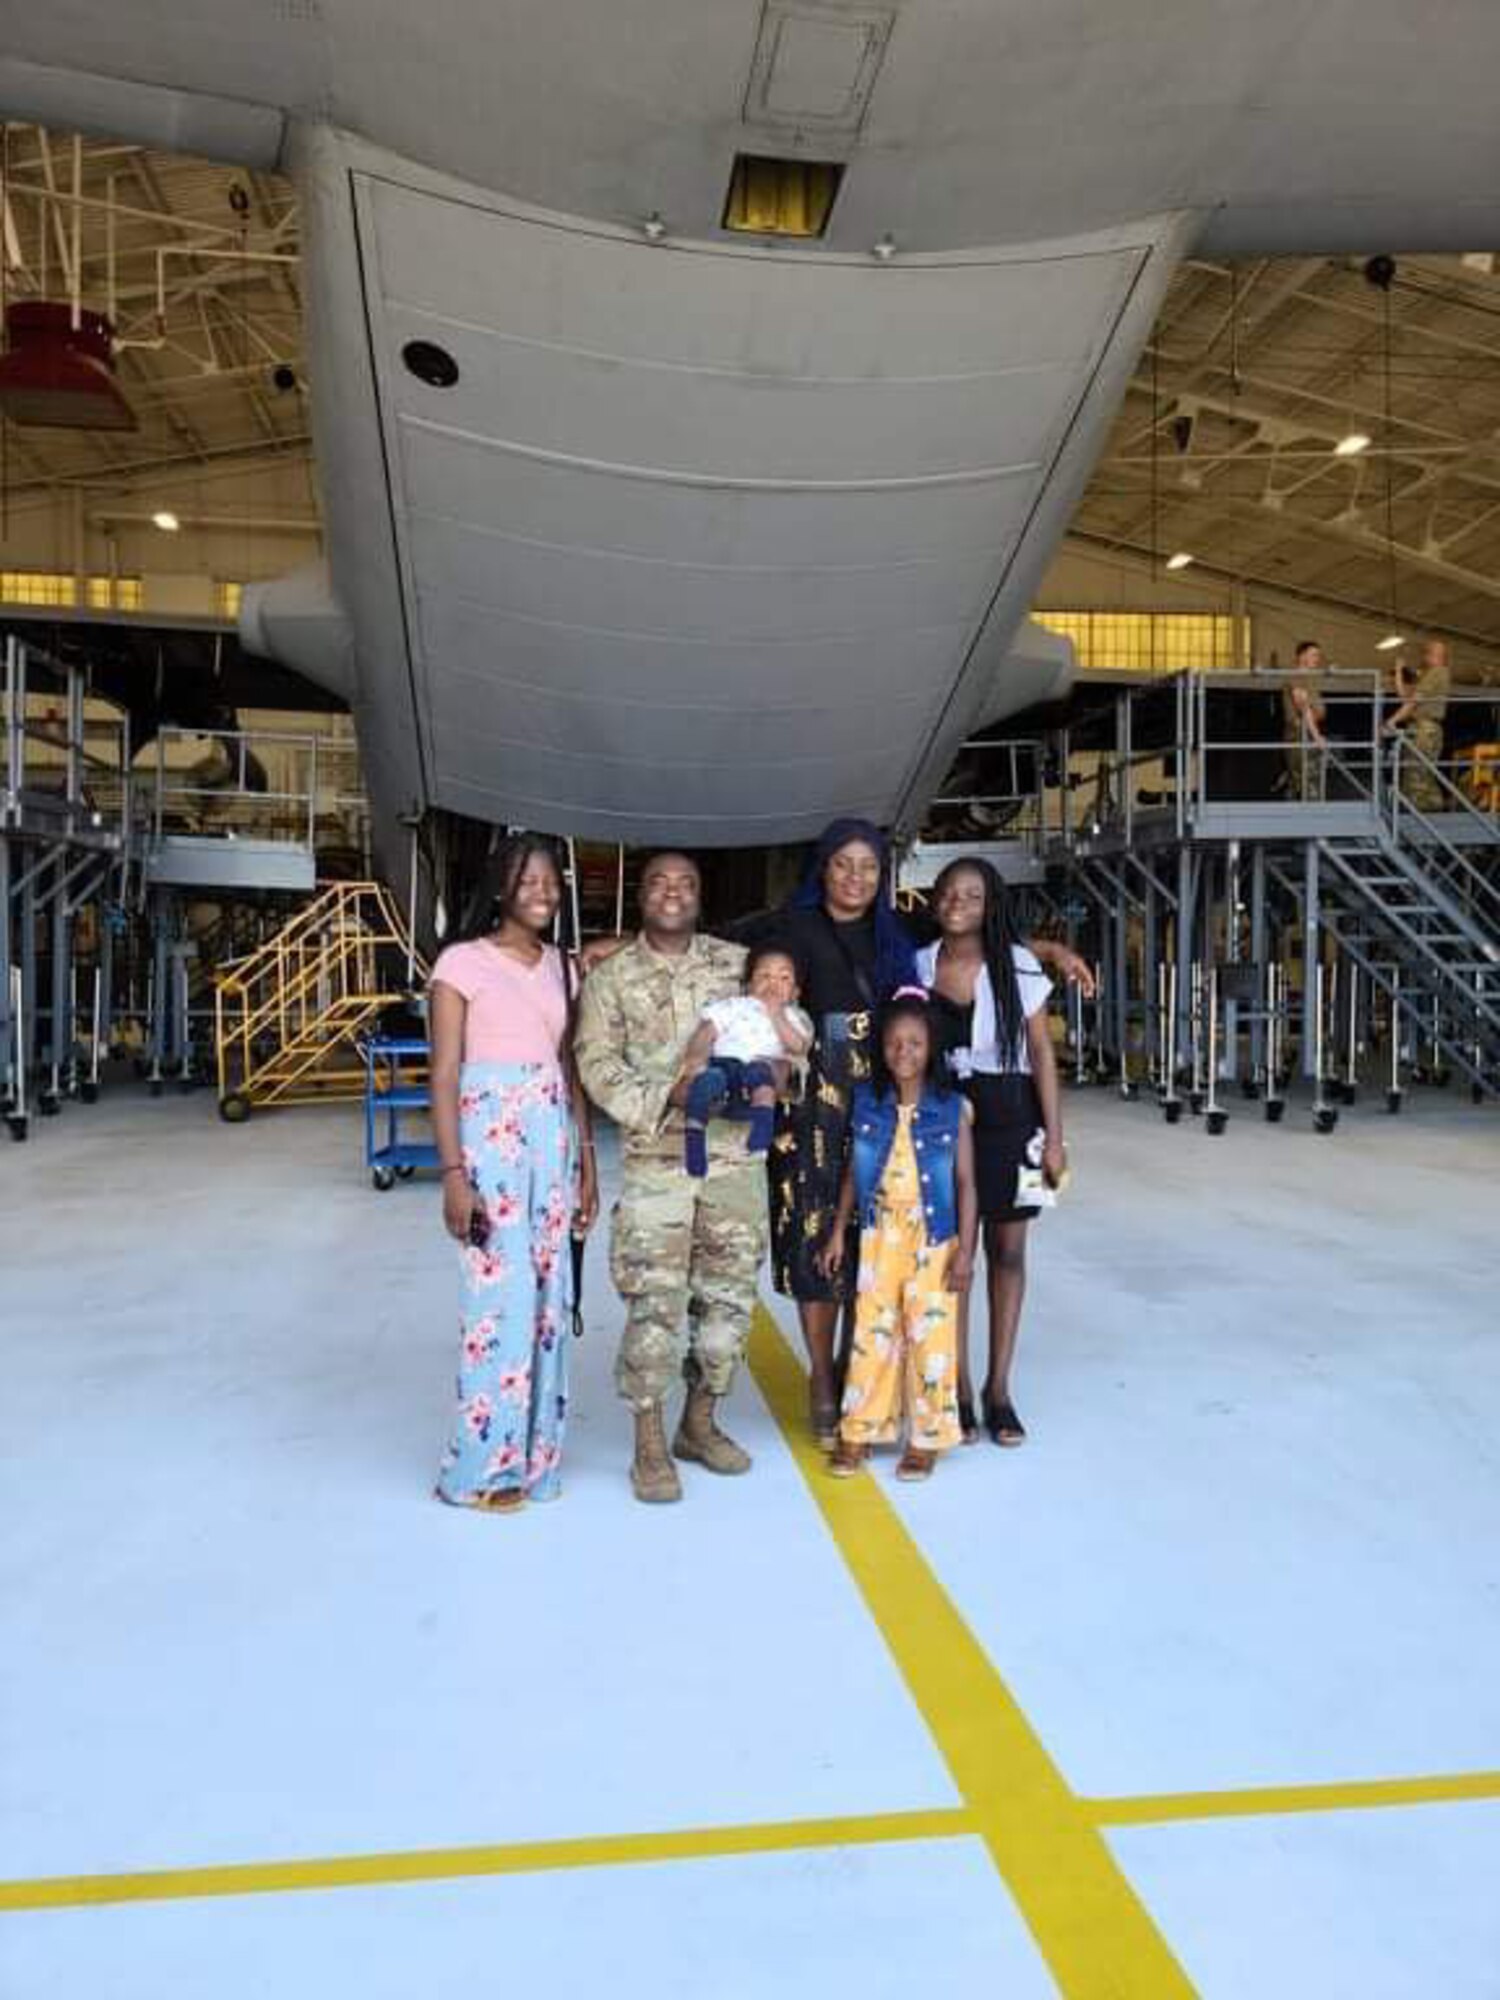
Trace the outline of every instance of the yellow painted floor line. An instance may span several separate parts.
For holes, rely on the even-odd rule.
[[[122,1873],[53,1877],[0,1883],[0,1912],[329,1889],[779,1852],[834,1846],[888,1843],[974,1836],[979,1830],[973,1814],[963,1809],[933,1809],[885,1814],[749,1824],[648,1833]]]
[[[1096,1825],[1119,1826],[1240,1817],[1361,1810],[1451,1802],[1500,1799],[1500,1771],[1477,1772],[1405,1778],[1107,1799],[1086,1799],[1080,1802]]]
[[[1023,1915],[1066,2000],[1184,2000],[1195,1991],[1122,1872],[1087,1808],[1072,1794],[993,1665],[959,1615],[873,1477],[833,1480],[807,1431],[805,1374],[764,1308],[757,1311],[751,1339],[752,1371],[976,1823],[978,1832]]]

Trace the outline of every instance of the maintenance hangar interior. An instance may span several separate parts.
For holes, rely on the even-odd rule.
[[[5,1642],[0,1649],[0,1991],[9,1996],[408,1995],[441,1982],[636,1995],[870,1992],[1492,2000],[1500,1980],[1500,1498],[1495,1254],[1500,1082],[1500,259],[1481,248],[1255,254],[1160,232],[1071,263],[1031,322],[996,278],[1019,409],[1048,349],[1105,405],[1088,459],[1016,494],[922,457],[974,447],[975,321],[930,366],[951,402],[870,403],[869,483],[910,452],[915,498],[850,498],[847,545],[828,554],[818,428],[767,398],[728,532],[703,474],[701,537],[658,606],[666,500],[643,480],[583,562],[588,397],[567,375],[482,378],[494,439],[429,410],[526,272],[473,265],[473,318],[417,300],[377,204],[411,199],[371,167],[357,193],[383,257],[376,375],[391,427],[349,446],[349,385],[316,364],[354,250],[329,251],[328,174],[176,152],[90,118],[25,122],[35,92],[8,91],[0,376],[0,1036]],[[797,1312],[764,1281],[731,1417],[754,1477],[687,1480],[686,1506],[633,1505],[605,1221],[584,1257],[563,1505],[504,1524],[431,1504],[453,1364],[452,1279],[428,1123],[427,977],[444,942],[469,931],[486,860],[507,823],[555,835],[564,864],[559,937],[577,947],[632,931],[648,854],[691,850],[710,932],[787,901],[821,822],[853,809],[892,828],[896,909],[920,931],[944,866],[978,855],[1005,881],[1019,931],[1076,955],[1048,1003],[1071,1180],[1035,1230],[1018,1372],[1026,1450],[960,1449],[928,1488],[830,1480],[806,1421]],[[634,279],[593,291],[561,255],[550,290],[495,341],[629,361]],[[794,243],[841,190],[794,158],[730,183],[721,228]],[[691,721],[669,756],[625,714],[686,712],[654,649],[733,689],[733,714]],[[1023,622],[976,626],[941,700],[910,677],[993,592],[992,530]],[[408,634],[417,722],[374,709],[371,619]],[[790,466],[808,489],[770,521],[756,494]],[[463,468],[505,439],[507,475],[493,494]],[[1131,313],[1140,339],[1100,345],[1087,314]],[[728,367],[683,321],[684,371]],[[1101,273],[1137,251],[1149,275],[1114,295]],[[629,229],[648,247],[678,223],[649,203]],[[675,439],[668,376],[640,419]],[[904,254],[898,231],[861,254],[877,277]],[[724,281],[753,332],[757,275]],[[1443,684],[1391,727],[1434,658]],[[620,1165],[600,1119],[605,1209]],[[401,569],[374,576],[376,520]],[[1045,550],[1027,524],[1066,502]],[[704,581],[736,551],[729,598]]]

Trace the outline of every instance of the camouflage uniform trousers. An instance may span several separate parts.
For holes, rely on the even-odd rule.
[[[712,1163],[707,1179],[692,1179],[677,1162],[626,1162],[622,1192],[612,1217],[611,1276],[626,1306],[626,1321],[616,1368],[618,1393],[636,1408],[663,1401],[678,1379],[700,1382],[716,1395],[727,1394],[745,1349],[767,1234],[766,1172],[762,1158]]]
[[[1435,777],[1416,758],[1402,757],[1402,791],[1413,806],[1425,811],[1442,810],[1444,805],[1443,792]],[[1444,745],[1444,729],[1442,723],[1425,717],[1411,720],[1408,729],[1408,739],[1413,748],[1432,763],[1438,763],[1442,757]]]
[[[1306,742],[1299,736],[1285,740],[1285,756],[1287,776],[1286,799],[1292,802],[1321,802],[1325,783],[1325,753],[1321,747],[1310,739]]]

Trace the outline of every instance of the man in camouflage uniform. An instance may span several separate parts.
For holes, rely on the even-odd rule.
[[[1396,689],[1402,703],[1385,725],[1387,735],[1405,729],[1408,743],[1428,762],[1439,765],[1443,756],[1446,713],[1451,684],[1448,648],[1445,641],[1433,639],[1422,645],[1420,668],[1414,680],[1399,658],[1395,670]],[[1418,757],[1401,757],[1401,790],[1418,810],[1443,810],[1444,796],[1439,780]]]
[[[701,895],[697,868],[682,855],[660,854],[648,861],[641,883],[642,930],[635,939],[589,973],[582,990],[575,1046],[578,1071],[591,1098],[619,1127],[624,1183],[612,1217],[611,1276],[627,1307],[616,1372],[619,1391],[634,1411],[636,1435],[631,1480],[637,1498],[650,1502],[677,1501],[682,1488],[665,1441],[663,1405],[680,1373],[687,1381],[687,1399],[671,1453],[723,1474],[745,1473],[751,1460],[715,1423],[715,1402],[729,1391],[746,1341],[768,1229],[765,1160],[745,1154],[745,1127],[716,1118],[707,1125],[708,1174],[697,1180],[684,1171],[683,1054],[706,1005],[740,992],[745,949],[695,932]]]
[[[1304,640],[1296,645],[1294,673],[1282,688],[1285,758],[1288,783],[1287,795],[1294,803],[1321,799],[1327,742],[1325,733],[1326,713],[1322,685],[1324,655],[1316,641]]]

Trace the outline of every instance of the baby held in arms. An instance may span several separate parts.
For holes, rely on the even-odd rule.
[[[813,1023],[797,1004],[800,988],[797,962],[787,948],[771,944],[754,948],[747,957],[742,994],[706,1007],[684,1054],[684,1072],[690,1079],[686,1102],[685,1164],[689,1175],[704,1177],[708,1167],[706,1125],[713,1116],[748,1122],[747,1152],[764,1153],[771,1143],[776,1097],[787,1088],[794,1069],[804,1064],[814,1037]]]

